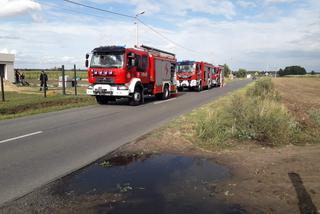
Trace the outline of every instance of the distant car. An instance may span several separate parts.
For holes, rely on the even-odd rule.
[[[253,75],[252,80],[256,80],[256,76],[254,76]]]

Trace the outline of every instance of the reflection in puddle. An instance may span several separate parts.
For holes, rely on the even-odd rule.
[[[224,204],[214,199],[215,189],[215,183],[229,177],[229,171],[224,167],[200,158],[178,156],[167,154],[160,155],[133,155],[125,157],[116,157],[95,163],[85,168],[62,179],[54,185],[51,190],[53,195],[65,198],[65,200],[72,198],[73,204],[78,204],[78,209],[74,206],[71,212],[77,212],[77,210],[83,210],[90,208],[87,212],[100,213],[181,213],[238,213],[246,212],[236,205],[230,205]],[[87,198],[95,198],[101,198],[91,205],[82,205],[88,203]],[[64,203],[67,207],[69,203]],[[104,200],[100,200],[103,196]]]

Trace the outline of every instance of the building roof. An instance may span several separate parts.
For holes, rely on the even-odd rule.
[[[15,55],[14,54],[10,54],[0,53],[0,61],[5,62],[14,62],[15,60]]]

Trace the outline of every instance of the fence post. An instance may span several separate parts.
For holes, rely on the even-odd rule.
[[[45,99],[47,97],[46,93],[47,87],[46,74],[45,73],[41,73],[44,74],[42,76],[42,80],[41,80],[43,84],[43,89]]]
[[[74,63],[74,81],[75,93],[76,97],[77,95],[77,81],[76,70],[76,66]]]
[[[62,85],[63,95],[66,95],[65,84],[65,74],[64,65],[62,65]]]
[[[5,101],[4,90],[3,76],[0,72],[1,86],[2,102],[3,101],[4,102]]]

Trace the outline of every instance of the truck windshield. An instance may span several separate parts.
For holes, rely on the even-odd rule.
[[[122,68],[124,64],[124,54],[114,53],[106,53],[100,54],[93,54],[91,61],[91,67],[95,67],[112,68]]]
[[[183,65],[178,65],[178,71],[176,72],[181,73],[187,72],[192,73],[194,70],[194,65],[192,64],[187,64]]]

